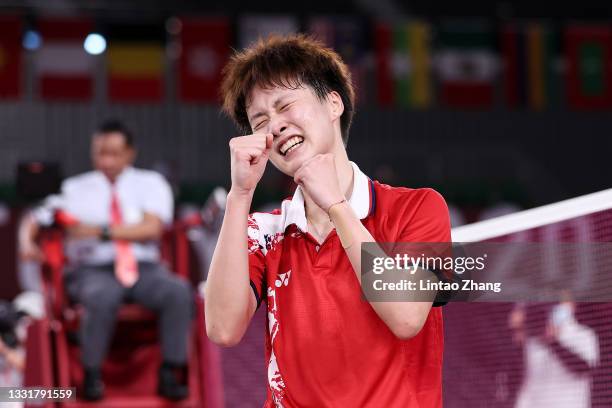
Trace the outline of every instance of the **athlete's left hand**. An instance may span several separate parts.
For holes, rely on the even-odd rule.
[[[331,205],[341,201],[345,198],[341,192],[337,176],[333,154],[318,154],[304,162],[294,175],[294,181],[301,186],[317,205],[324,210],[327,211]]]

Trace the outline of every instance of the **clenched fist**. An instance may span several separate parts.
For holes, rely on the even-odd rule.
[[[231,159],[231,170],[232,190],[238,193],[245,194],[252,193],[255,189],[264,172],[269,156],[273,141],[273,134],[251,134],[253,135],[241,136],[232,138],[229,143]]]
[[[328,212],[330,205],[337,203],[345,198],[340,189],[333,155],[329,153],[325,154],[318,154],[304,162],[294,175],[294,181],[301,186],[310,196],[317,206]]]

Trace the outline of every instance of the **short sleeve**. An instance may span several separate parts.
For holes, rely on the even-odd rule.
[[[248,219],[248,229],[247,233],[248,237],[248,258],[250,283],[257,301],[257,307],[258,309],[264,297],[265,269],[265,255],[264,255],[262,242],[260,239],[260,229],[254,216],[250,215]]]
[[[407,216],[402,218],[405,224],[401,228],[397,242],[451,242],[450,221],[448,208],[444,199],[439,193],[431,189],[426,189],[423,197],[416,209],[407,209]]]
[[[431,189],[425,189],[423,197],[417,207],[406,210],[406,216],[401,218],[405,223],[401,228],[397,242],[434,243],[447,243],[451,242],[450,218],[448,208],[444,199],[439,193]],[[445,292],[438,292],[438,295],[433,304],[434,307],[442,306],[447,303],[449,295]],[[445,279],[439,273],[437,270],[436,274],[439,279]]]
[[[152,173],[145,182],[146,188],[142,189],[143,195],[142,210],[157,216],[166,225],[171,223],[173,219],[173,196],[172,191],[167,181],[160,174]]]

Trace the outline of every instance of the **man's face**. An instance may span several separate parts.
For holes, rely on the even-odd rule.
[[[101,171],[109,180],[114,181],[121,172],[128,166],[132,164],[135,154],[134,149],[126,144],[125,138],[120,132],[112,132],[110,133],[102,133],[94,135],[92,142],[92,150],[91,150],[93,165],[95,169]]]
[[[342,145],[339,133],[339,119],[343,109],[340,97],[335,91],[327,100],[320,100],[310,86],[304,86],[293,89],[282,87],[264,88],[257,86],[251,91],[249,102],[247,106],[247,113],[253,133],[274,134],[273,144],[270,154],[270,161],[282,172],[292,177],[305,161],[318,154],[332,153],[337,146],[339,140]]]

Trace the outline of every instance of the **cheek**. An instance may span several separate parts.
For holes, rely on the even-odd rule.
[[[302,119],[304,124],[310,131],[308,132],[310,136],[318,139],[318,143],[320,143],[327,139],[331,132],[333,132],[333,128],[329,119],[327,110],[323,106],[316,104],[305,111]]]
[[[310,104],[305,104],[302,106],[296,107],[290,111],[289,115],[289,120],[298,126],[303,130],[307,132],[311,128],[317,125],[322,119],[321,114],[316,108]]]

